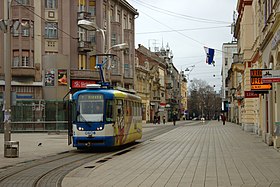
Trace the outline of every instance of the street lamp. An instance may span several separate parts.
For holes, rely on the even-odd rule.
[[[4,20],[0,20],[1,24],[1,29],[4,33],[4,54],[5,54],[4,58],[4,62],[5,82],[5,89],[4,94],[5,92],[4,103],[4,153],[4,157],[8,157],[7,154],[7,148],[6,144],[11,141],[11,89],[11,27],[10,12],[11,4],[12,0],[7,0],[7,3],[4,2]]]
[[[187,75],[187,80],[189,80],[189,76],[191,72],[192,72],[195,67],[195,65],[193,65],[188,67],[184,70],[188,72]],[[191,80],[191,82],[192,82],[192,81]]]
[[[82,28],[89,31],[96,31],[101,32],[103,41],[102,44],[105,45],[105,30],[98,27],[95,22],[90,21],[86,20],[79,20],[78,23],[78,27]],[[104,52],[104,47],[102,47],[102,52]]]
[[[120,43],[122,44],[117,44],[110,47],[105,53],[106,54],[97,55],[97,67],[98,67],[100,71],[100,76],[102,84],[103,83],[105,83],[105,79],[103,73],[103,69],[102,69],[104,65],[108,62],[108,58],[105,59],[107,60],[103,60],[103,62],[99,64],[98,61],[98,56],[104,56],[108,57],[113,55],[109,54],[110,50],[120,51],[123,50],[128,49],[129,47],[127,43]],[[103,46],[105,46],[105,30],[102,29],[97,26],[95,22],[90,21],[86,20],[79,20],[78,22],[78,26],[86,30],[91,31],[100,31],[102,34],[103,42]],[[102,52],[104,52],[104,47],[102,47]],[[109,63],[109,67],[111,66]]]

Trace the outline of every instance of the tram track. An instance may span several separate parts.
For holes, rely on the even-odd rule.
[[[63,179],[68,173],[76,168],[81,166],[87,163],[96,161],[96,164],[99,164],[108,160],[113,156],[117,156],[121,154],[124,154],[132,149],[137,147],[137,144],[132,144],[119,149],[108,151],[101,151],[97,152],[89,151],[88,152],[82,151],[76,151],[76,150],[63,153],[41,159],[20,164],[10,168],[8,168],[0,172],[0,187],[12,187],[17,186],[36,187],[40,186],[61,187]],[[141,141],[137,142],[141,144],[146,141],[170,131],[183,125],[179,124],[175,126],[168,125],[164,126],[158,126],[152,127],[153,129],[143,133],[143,137]],[[104,158],[101,160],[99,159]]]

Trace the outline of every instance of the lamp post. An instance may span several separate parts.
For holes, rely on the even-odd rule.
[[[188,67],[184,70],[188,72],[187,76],[187,80],[189,80],[189,76],[191,72],[192,72],[195,67],[195,65],[193,65]]]
[[[4,57],[4,67],[5,77],[4,106],[4,157],[7,157],[7,150],[6,143],[10,141],[11,141],[11,89],[11,33],[10,12],[11,4],[12,0],[7,0],[6,3],[4,1],[4,20],[0,20],[1,24],[1,28],[4,32],[4,52],[5,56]]]
[[[96,57],[101,56],[105,56],[107,57],[111,55],[109,53],[111,49],[112,50],[119,51],[124,50],[129,48],[128,44],[126,43],[117,44],[112,46],[104,53],[104,48],[106,40],[105,39],[105,30],[102,29],[98,27],[95,23],[95,22],[90,21],[86,20],[79,20],[78,22],[78,26],[86,30],[91,31],[98,31],[102,33],[102,37],[103,41],[102,46],[103,44],[102,51],[103,55],[99,55]],[[102,72],[102,68],[108,61],[108,59],[102,61],[104,62],[98,65],[100,69]],[[105,83],[105,79],[103,73],[101,72],[101,81],[104,81]],[[109,61],[109,63],[109,68],[111,65]]]

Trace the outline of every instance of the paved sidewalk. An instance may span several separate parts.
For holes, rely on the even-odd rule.
[[[276,150],[264,144],[259,136],[242,131],[239,125],[228,123],[224,126],[219,121],[212,121],[203,125],[184,125],[144,143],[139,145],[134,149],[122,155],[103,158],[100,162],[92,162],[82,166],[74,170],[65,177],[63,181],[63,186],[67,187],[76,186],[132,186],[130,187],[141,186],[145,187],[152,186],[160,187],[163,186],[168,186],[172,187],[177,186],[185,187],[190,186],[194,187],[198,186],[215,187],[244,186],[271,187],[280,187],[280,153]]]
[[[5,158],[4,155],[4,135],[0,133],[0,170],[1,172],[1,168],[6,167],[12,166],[23,162],[27,162],[31,160],[39,159],[44,157],[54,155],[63,152],[71,150],[77,150],[71,146],[73,145],[68,146],[67,143],[67,134],[62,134],[58,135],[56,134],[52,134],[48,135],[47,133],[12,133],[11,136],[11,140],[14,141],[19,141],[19,157],[17,158]],[[40,142],[41,144],[42,145],[38,146]]]
[[[73,148],[72,145],[68,145],[67,134],[65,133],[58,134],[52,133],[51,134],[45,133],[11,133],[11,141],[19,141],[19,157],[15,158],[4,158],[4,135],[2,132],[0,135],[0,173],[2,168],[4,168],[31,161],[36,159],[40,159],[44,157],[55,155],[67,151],[76,150],[76,148]],[[160,124],[155,125],[151,124],[145,124],[143,130],[145,132],[153,129],[158,125],[164,125]],[[167,124],[171,125],[171,121]],[[40,142],[42,145],[38,146]]]

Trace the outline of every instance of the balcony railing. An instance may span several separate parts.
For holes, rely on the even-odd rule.
[[[80,52],[89,52],[93,50],[91,43],[92,42],[86,41],[79,41],[79,45],[78,48]]]
[[[92,21],[91,17],[92,19],[92,16],[90,12],[81,11],[83,12],[78,12],[77,15],[78,20],[87,19],[91,19],[91,21]]]

